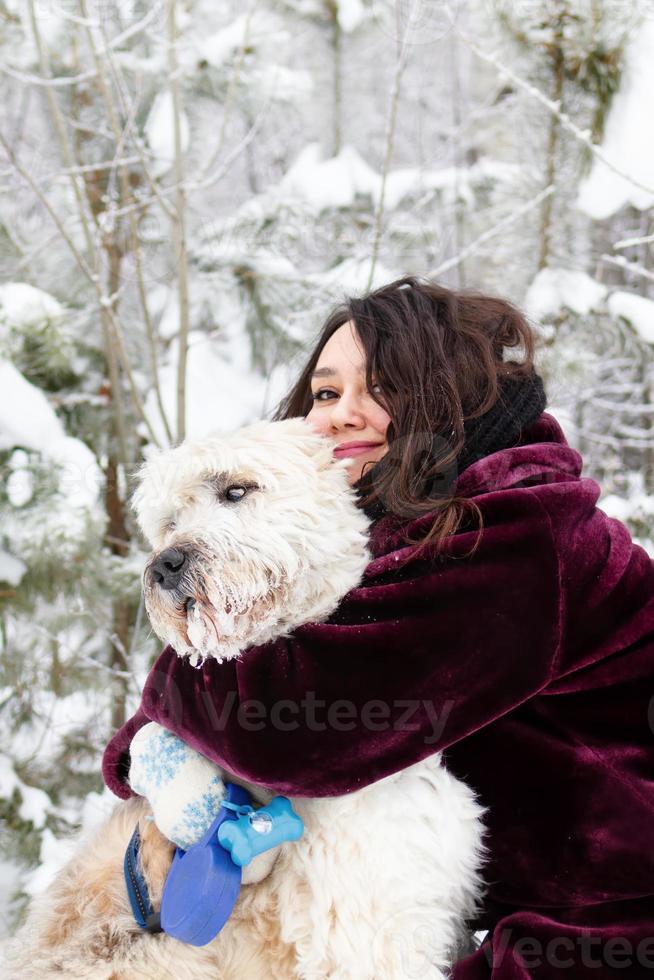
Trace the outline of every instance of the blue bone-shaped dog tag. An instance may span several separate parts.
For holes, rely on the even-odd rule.
[[[303,821],[293,810],[288,798],[281,796],[275,798],[266,806],[255,811],[251,806],[237,806],[225,804],[239,814],[238,819],[222,823],[218,829],[218,841],[229,852],[234,863],[240,867],[247,866],[254,857],[287,841],[297,840],[302,836],[304,829]]]

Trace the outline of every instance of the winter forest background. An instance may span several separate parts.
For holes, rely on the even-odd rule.
[[[140,603],[140,572],[146,552],[128,509],[130,476],[147,446],[244,424],[270,413],[296,374],[326,312],[341,298],[407,273],[435,276],[446,285],[479,287],[507,296],[527,310],[539,333],[538,361],[553,411],[603,489],[602,507],[629,524],[636,539],[654,554],[654,267],[654,0],[127,0],[0,0],[0,701],[0,934],[8,932],[26,901],[67,857],[72,829],[97,821],[114,799],[102,789],[98,760],[109,735],[135,707],[145,674],[158,650]]]

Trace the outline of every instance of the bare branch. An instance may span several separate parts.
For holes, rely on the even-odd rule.
[[[79,84],[95,77],[95,71],[89,71],[74,76],[52,77],[42,77],[18,71],[5,64],[0,62],[0,72],[26,85],[34,85],[48,89],[57,88],[62,88]]]
[[[153,386],[158,407],[168,440],[172,442],[172,436],[162,399],[159,380],[155,334],[146,296],[143,272],[142,253],[134,211],[129,211],[128,218],[135,259],[137,287],[147,335]],[[97,71],[98,81],[107,110],[116,145],[116,154],[120,153],[125,134],[121,129],[116,108],[110,86],[105,76],[104,67],[98,52],[92,30],[87,27],[87,38]],[[129,182],[129,178],[126,165],[121,163],[118,168],[123,200],[128,204],[134,201]],[[128,355],[122,339],[122,331],[118,322],[114,328],[116,336],[120,335],[125,362],[128,363]],[[131,366],[127,369],[133,396],[139,397],[132,377]],[[146,422],[149,432],[153,434],[152,428],[146,417],[142,406],[139,412]],[[80,5],[84,18],[87,18],[86,0],[80,0]]]
[[[114,339],[117,346],[122,365],[127,377],[135,408],[140,418],[147,428],[150,438],[155,446],[159,446],[160,444],[147,415],[135,381],[131,365],[125,344],[121,325],[113,310],[113,300],[102,297],[101,302],[107,311]]]
[[[234,147],[218,170],[207,178],[201,181],[183,180],[182,186],[186,194],[209,187],[224,177],[244,150],[256,136],[266,116],[267,110],[270,104],[270,99],[257,116],[251,127],[239,143]],[[127,215],[131,212],[137,213],[145,210],[153,204],[158,203],[165,205],[166,212],[172,219],[176,213],[174,209],[164,198],[176,194],[179,186],[176,181],[164,187],[158,188],[157,194],[150,197],[137,200],[128,205],[112,209],[112,217],[117,218]]]
[[[108,297],[103,294],[99,277],[88,265],[70,237],[56,212],[46,197],[34,182],[31,176],[17,161],[4,135],[0,132],[0,142],[17,171],[29,185],[35,195],[47,210],[81,270],[94,288],[104,321],[110,328],[110,335],[107,342],[107,352],[113,357],[112,334],[128,379],[136,410],[145,425],[155,445],[159,444],[151,425],[145,413],[142,401],[136,387],[125,346],[121,328],[114,314],[112,307],[116,297]],[[128,458],[127,454],[123,463],[128,468]],[[117,390],[114,394],[116,404],[119,394]],[[112,385],[118,383],[112,379]]]
[[[517,209],[506,216],[500,221],[482,234],[456,256],[443,263],[429,273],[429,277],[436,277],[456,266],[462,261],[479,250],[487,241],[499,233],[523,215],[536,208],[550,195],[554,192],[554,186],[550,185],[533,198]]]
[[[475,54],[483,61],[494,66],[500,74],[510,79],[514,84],[540,103],[556,116],[562,127],[572,134],[590,150],[592,154],[613,172],[626,180],[634,186],[654,196],[654,190],[619,168],[610,160],[597,144],[592,141],[590,131],[580,129],[570,118],[566,113],[562,112],[559,103],[546,97],[537,87],[526,81],[505,65],[497,55],[485,51],[471,38],[462,32],[460,28],[455,26],[454,28],[462,39]]]
[[[620,240],[613,245],[613,248],[617,250],[645,244],[654,243],[654,234],[641,237],[632,238]]]
[[[225,176],[235,161],[256,136],[266,116],[272,100],[269,98],[255,119],[252,125],[246,134],[228,155],[224,162],[215,173],[196,181],[187,181],[184,185],[187,192],[204,189],[213,185]]]
[[[52,89],[47,89],[47,96],[60,150],[64,161],[69,170],[73,169],[75,161],[67,138],[65,128],[57,99]],[[95,257],[95,248],[88,221],[86,209],[82,190],[75,175],[71,174],[71,185],[82,223],[87,248],[90,256]],[[34,0],[29,0],[29,12],[31,27],[42,73],[45,77],[50,75],[49,68],[44,51],[34,6]]]
[[[411,5],[396,62],[385,139],[385,151],[379,200],[375,215],[373,243],[370,270],[366,289],[371,289],[381,242],[382,226],[384,211],[387,180],[393,149],[402,78],[408,61],[409,41],[410,32],[413,27],[419,0],[411,0]]]
[[[112,390],[112,400],[119,451],[125,470],[130,465],[127,444],[127,431],[124,408],[121,395],[119,371],[109,334],[109,321],[102,303],[102,292],[99,276],[99,259],[98,250],[90,228],[84,197],[76,175],[72,173],[70,179],[88,252],[94,267],[92,272],[66,232],[54,209],[32,179],[13,156],[14,163],[47,209],[80,267],[90,280],[96,292],[100,306],[104,345]],[[57,99],[52,88],[46,91],[63,161],[70,170],[76,165],[68,139]],[[34,0],[29,0],[29,12],[32,31],[42,73],[46,76],[50,74],[43,47],[34,7]]]
[[[167,6],[168,24],[168,62],[172,100],[174,141],[174,170],[177,187],[176,194],[176,215],[173,224],[173,234],[175,253],[178,257],[177,279],[179,302],[179,343],[177,383],[177,439],[180,443],[185,438],[186,426],[186,373],[188,346],[189,319],[188,271],[186,232],[186,207],[181,130],[181,118],[182,108],[176,47],[178,38],[176,19],[176,0],[168,0]]]
[[[54,222],[60,235],[66,243],[71,253],[85,276],[92,284],[96,283],[97,277],[85,260],[70,237],[59,217],[47,198],[40,189],[30,174],[18,161],[9,143],[2,132],[0,132],[0,141],[9,159],[16,171],[30,187],[37,198],[46,209]]]
[[[650,281],[654,282],[654,273],[637,263],[631,262],[622,256],[612,256],[604,254],[600,257],[600,261],[616,266],[624,270],[635,274]]]
[[[167,201],[157,181],[151,171],[146,156],[147,156],[142,138],[135,125],[136,111],[136,104],[133,105],[131,111],[123,104],[126,118],[125,129],[125,134],[131,136],[135,148],[139,158],[142,172],[155,200],[159,203],[165,214],[172,220],[175,214],[173,206]],[[125,86],[122,72],[117,63],[112,51],[112,44],[107,43],[103,35],[105,43],[104,56],[119,95]],[[98,54],[100,57],[102,53],[98,48]]]
[[[165,0],[157,0],[157,2],[151,2],[149,11],[142,18],[111,39],[108,44],[104,37],[105,49],[99,53],[103,55],[121,46],[125,42],[145,29],[159,14],[163,12]]]
[[[114,170],[118,166],[126,166],[132,164],[138,163],[140,159],[137,155],[133,157],[118,158],[108,161],[100,161],[96,163],[75,165],[49,174],[41,178],[39,182],[46,185],[64,177],[89,173],[94,173],[109,170]]]
[[[258,0],[251,0],[246,16],[244,25],[243,36],[232,73],[231,73],[225,98],[221,128],[216,144],[201,175],[201,181],[205,179],[211,171],[217,160],[223,146],[226,133],[227,124],[233,107],[235,91],[245,59],[245,54],[248,44],[252,17],[258,4]]]

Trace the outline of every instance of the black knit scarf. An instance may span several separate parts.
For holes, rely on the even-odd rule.
[[[514,446],[519,442],[522,433],[534,423],[546,408],[547,401],[542,378],[534,371],[530,377],[507,377],[500,380],[500,396],[494,405],[482,416],[464,421],[465,443],[452,469],[456,476],[474,462],[497,451]],[[372,467],[353,485],[359,496],[367,492],[372,484],[379,476],[385,465],[386,455]],[[388,512],[381,501],[376,501],[363,508],[368,517],[375,521]]]

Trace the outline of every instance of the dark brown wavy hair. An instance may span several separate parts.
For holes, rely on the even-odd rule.
[[[387,431],[388,451],[357,484],[360,490],[359,506],[366,507],[380,500],[388,511],[409,519],[433,513],[433,522],[418,543],[407,537],[407,543],[436,544],[471,520],[482,531],[481,513],[473,500],[456,497],[452,492],[457,458],[465,443],[464,421],[484,415],[499,399],[499,381],[506,376],[531,375],[534,369],[535,334],[521,312],[506,300],[478,292],[450,289],[424,278],[404,277],[358,298],[349,298],[330,313],[320,332],[314,348],[294,387],[275,409],[274,420],[307,415],[312,407],[311,376],[323,348],[336,329],[353,320],[365,354],[367,386],[372,398],[387,411],[391,419]],[[521,360],[506,360],[505,351],[521,348]],[[373,392],[373,377],[382,388],[382,394]]]

